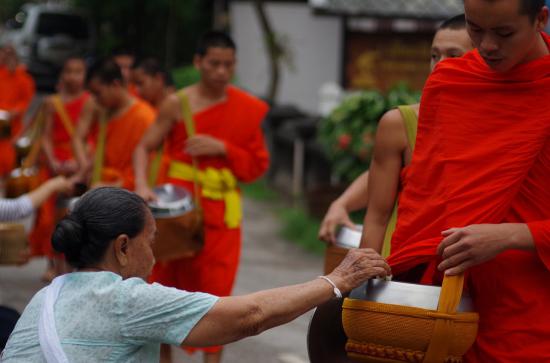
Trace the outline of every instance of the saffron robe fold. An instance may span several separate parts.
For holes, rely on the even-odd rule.
[[[441,232],[449,228],[466,226],[471,224],[517,222],[527,223],[535,240],[536,251],[506,251],[495,258],[468,271],[469,288],[480,316],[480,327],[477,341],[467,357],[467,362],[550,362],[550,317],[545,306],[550,300],[550,208],[550,106],[550,55],[519,66],[506,73],[497,73],[489,69],[476,50],[461,58],[445,60],[438,65],[426,84],[422,97],[416,147],[408,173],[408,181],[400,196],[397,227],[392,240],[392,254],[388,260],[395,275],[424,263],[430,264],[423,280],[429,282],[440,281],[440,274],[434,271],[439,259],[434,252],[442,239]],[[542,34],[547,44],[550,38]]]
[[[67,161],[74,158],[71,141],[72,137],[69,133],[56,109],[53,115],[52,136],[52,140],[54,155],[59,161]],[[89,92],[84,92],[82,95],[68,102],[63,103],[66,113],[69,117],[69,120],[75,129],[84,106],[90,96]]]
[[[12,72],[8,71],[5,67],[0,67],[0,110],[4,110],[10,112],[19,112],[21,115],[11,120],[11,132],[12,140],[6,139],[0,141],[0,177],[7,175],[15,168],[16,160],[15,150],[12,143],[14,138],[22,131],[22,116],[26,111],[30,104],[35,93],[35,85],[32,78],[23,66],[19,66]]]
[[[116,175],[115,179],[122,179],[123,187],[130,190],[134,190],[134,176],[132,160],[132,155],[135,148],[138,144],[149,126],[154,122],[155,116],[154,110],[147,104],[136,98],[134,104],[123,114],[112,118],[108,121],[107,125],[105,149],[103,164],[103,176],[106,177]],[[104,179],[103,182],[112,182],[117,180],[108,180]]]
[[[196,134],[210,135],[224,142],[227,150],[227,157],[198,157],[199,169],[203,170],[209,167],[217,169],[228,168],[240,182],[249,182],[255,180],[267,170],[269,163],[269,155],[265,145],[261,124],[268,110],[268,106],[262,101],[231,85],[227,90],[227,100],[194,114]],[[196,257],[156,263],[150,280],[164,285],[186,290],[207,292],[219,296],[227,296],[231,294],[238,266],[241,242],[241,228],[228,228],[224,221],[225,204],[223,200],[213,200],[202,197],[201,204],[204,214],[204,247]],[[174,125],[165,145],[169,158],[176,161],[191,164],[193,159],[184,151],[187,134],[184,122],[180,120]],[[193,183],[176,178],[168,177],[168,182],[183,186],[193,192]],[[207,352],[218,352],[222,347],[200,348]],[[196,350],[192,348],[185,348],[189,351]]]

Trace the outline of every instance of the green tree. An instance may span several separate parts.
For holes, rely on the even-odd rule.
[[[196,0],[179,1],[175,0],[116,0],[72,0],[73,4],[89,13],[95,25],[98,36],[98,55],[108,55],[115,49],[120,47],[130,49],[140,57],[153,56],[165,61],[167,66],[172,67],[179,64],[185,64],[191,61],[197,37],[203,32],[211,28],[212,1]]]

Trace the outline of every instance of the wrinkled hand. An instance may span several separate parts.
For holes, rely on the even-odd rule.
[[[336,230],[338,226],[343,225],[350,228],[354,230],[358,230],[355,224],[350,219],[347,211],[343,205],[339,203],[336,202],[332,203],[323,220],[319,229],[318,238],[323,241],[330,243],[336,243]]]
[[[368,279],[375,277],[385,277],[391,275],[391,269],[385,260],[376,252],[372,249],[351,249],[342,262],[328,277],[335,283],[342,292],[348,292],[357,287]]]
[[[141,197],[147,202],[151,201],[155,201],[157,198],[156,194],[154,193],[152,189],[147,186],[140,186],[136,187],[135,192],[137,194]]]
[[[500,253],[509,248],[509,243],[515,231],[512,228],[513,224],[479,224],[460,228],[452,228],[442,232],[444,239],[438,247],[437,252],[442,257],[443,261],[439,264],[438,269],[445,272],[446,275],[457,275],[472,267],[492,259]]]
[[[226,151],[225,144],[220,140],[216,138],[206,135],[197,135],[188,139],[185,144],[185,152],[192,156],[196,157],[203,156],[222,156],[226,155]]]

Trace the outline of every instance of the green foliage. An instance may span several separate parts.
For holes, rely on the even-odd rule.
[[[284,238],[297,244],[304,248],[306,250],[319,255],[323,254],[325,249],[325,244],[319,241],[318,237],[318,233],[320,226],[320,221],[315,219],[309,215],[301,208],[284,208],[280,210],[279,215],[283,223],[281,234]]]
[[[317,237],[320,224],[319,220],[310,216],[302,207],[293,208],[285,206],[278,194],[268,186],[266,179],[261,179],[252,183],[242,184],[241,189],[244,196],[262,202],[270,202],[269,207],[276,211],[276,215],[282,225],[280,233],[283,238],[302,247],[306,250],[320,255],[324,252],[325,246]]]
[[[374,146],[375,136],[378,121],[385,112],[400,105],[417,103],[420,98],[420,93],[412,90],[406,85],[401,83],[392,88],[385,97],[377,91],[366,91],[345,99],[329,116],[322,120],[319,130],[319,140],[331,161],[333,173],[346,182],[352,182],[369,167]]]
[[[405,82],[402,82],[397,84],[389,90],[386,97],[387,101],[387,110],[392,109],[402,105],[408,105],[418,103],[420,99],[421,95],[421,91],[415,91],[411,90]]]
[[[135,51],[138,56],[143,57],[153,56],[166,61],[168,66],[189,63],[192,59],[196,42],[200,34],[211,28],[212,14],[212,2],[199,0],[157,0],[153,1],[141,0],[70,0],[72,4],[86,11],[91,17],[95,25],[98,37],[98,55],[107,56],[115,49],[121,47]]]
[[[333,164],[333,172],[340,177],[349,181],[353,180],[357,177],[368,167],[372,153],[377,122],[386,109],[386,103],[383,96],[379,92],[373,91],[367,91],[344,100],[329,116],[322,121],[319,132],[319,138]]]
[[[172,75],[176,88],[179,89],[186,87],[199,81],[200,79],[200,73],[194,66],[190,65],[189,66],[185,66],[177,68],[172,71]]]
[[[249,198],[261,201],[273,201],[277,199],[277,193],[267,185],[267,181],[265,179],[261,179],[251,183],[245,183],[240,185],[243,195]]]

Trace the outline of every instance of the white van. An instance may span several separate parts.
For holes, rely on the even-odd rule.
[[[95,49],[95,36],[92,25],[88,17],[75,9],[64,5],[56,4],[26,4],[15,17],[6,23],[5,30],[0,36],[0,44],[10,43],[14,45],[23,63],[27,65],[29,71],[35,78],[39,87],[42,80],[49,84],[42,86],[51,86],[50,82],[55,79],[56,75],[66,58],[73,55],[88,56],[92,54]]]

